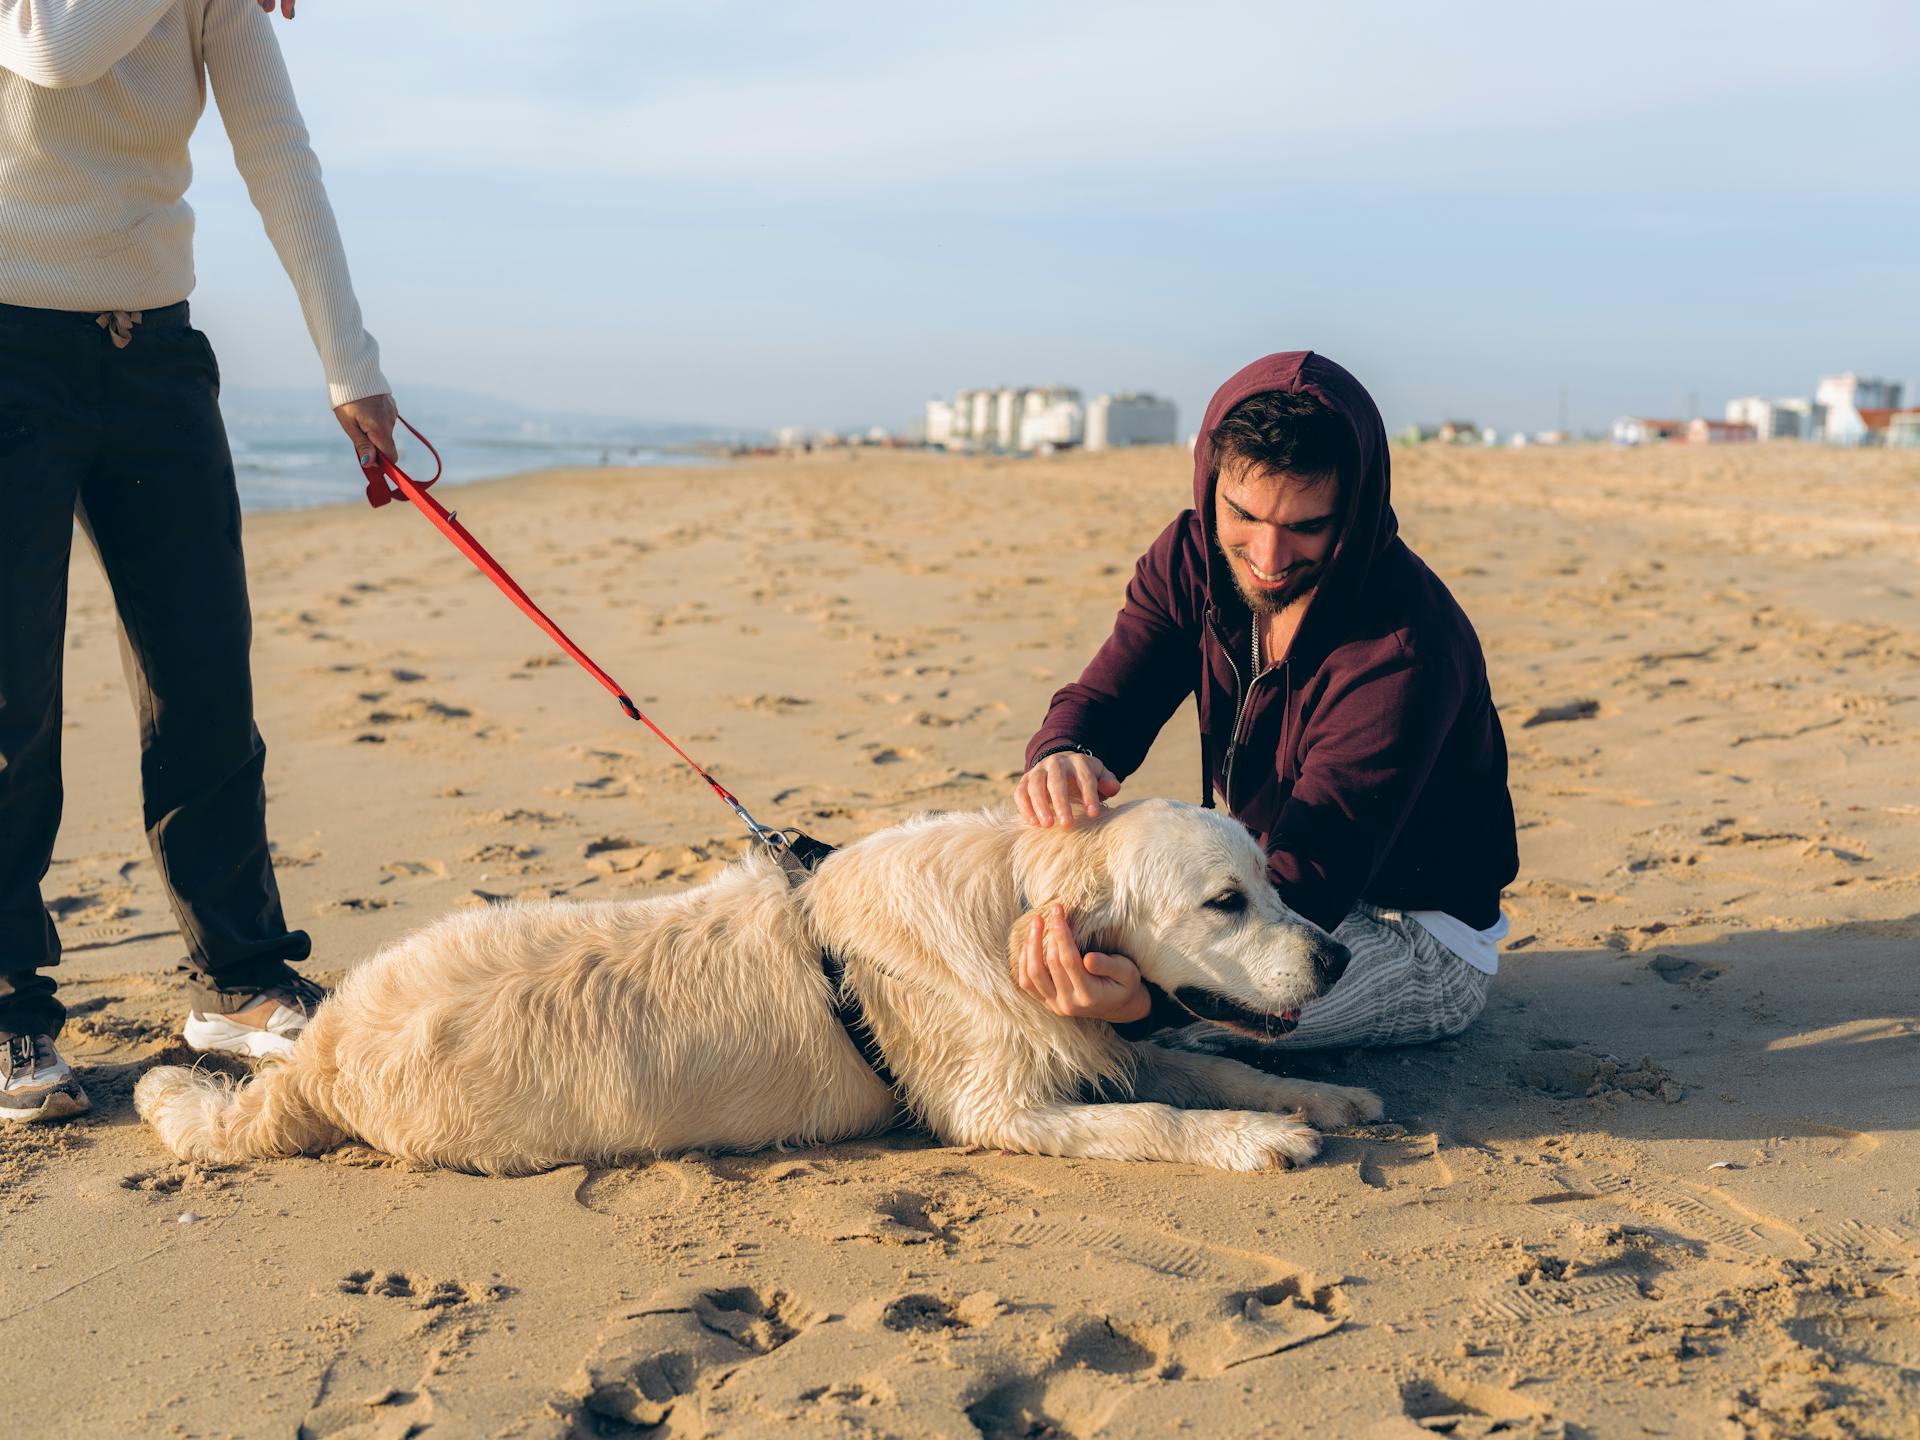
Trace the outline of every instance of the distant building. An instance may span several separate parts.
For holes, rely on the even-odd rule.
[[[1777,424],[1791,414],[1794,437],[1805,441],[1819,441],[1823,439],[1827,413],[1826,405],[1803,397],[1781,399],[1774,402]],[[1785,431],[1776,433],[1776,438],[1785,438]]]
[[[1745,397],[1727,402],[1724,418],[1729,422],[1746,424],[1753,427],[1756,439],[1762,442],[1785,439],[1806,438],[1803,428],[1803,415],[1810,420],[1812,404],[1805,400],[1768,400],[1761,397]]]
[[[976,447],[991,446],[995,391],[983,389],[960,393],[965,401],[966,419],[965,437]]]
[[[1623,417],[1615,421],[1612,430],[1612,438],[1615,444],[1631,446],[1675,441],[1683,438],[1688,422],[1676,419],[1655,419],[1643,417]]]
[[[1084,437],[1086,412],[1080,392],[1070,387],[1050,386],[1026,391],[1023,400],[1017,448],[1023,451],[1064,448],[1081,444]]]
[[[1848,371],[1842,375],[1822,377],[1814,395],[1815,402],[1827,406],[1830,411],[1844,407],[1856,409],[1901,409],[1903,386],[1899,383],[1876,378],[1862,377]]]
[[[1701,417],[1688,421],[1685,438],[1689,444],[1749,443],[1756,440],[1756,429],[1751,423],[1728,421],[1715,421]]]
[[[1177,410],[1173,403],[1145,392],[1123,392],[1098,396],[1088,408],[1085,420],[1085,442],[1088,449],[1118,448],[1136,445],[1173,444],[1178,435]]]
[[[1020,423],[1024,413],[1025,388],[1004,387],[993,394],[992,416],[988,432],[982,442],[1003,451],[1017,450]]]
[[[1884,444],[1890,448],[1920,448],[1920,407],[1891,412],[1885,431]]]
[[[957,438],[955,431],[957,415],[957,405],[940,399],[932,399],[927,402],[924,439],[927,445],[948,448],[955,445]]]
[[[1913,413],[1891,406],[1861,407],[1840,405],[1829,408],[1825,430],[1826,443],[1847,447],[1875,446],[1889,443],[1889,430],[1894,416]],[[1900,388],[1896,386],[1893,390],[1897,395]]]
[[[1688,421],[1681,439],[1690,444],[1752,443],[1758,439],[1758,433],[1754,425],[1746,421],[1718,420],[1698,417]]]
[[[1478,443],[1481,438],[1480,428],[1473,421],[1457,420],[1446,420],[1438,427],[1437,438],[1444,443]]]

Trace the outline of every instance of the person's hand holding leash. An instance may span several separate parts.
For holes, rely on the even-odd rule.
[[[389,459],[398,459],[394,431],[399,417],[395,400],[391,394],[378,394],[336,405],[334,412],[339,423],[354,445],[357,462],[363,467],[372,464],[374,448]]]
[[[1081,953],[1062,906],[1056,905],[1033,917],[1017,970],[1018,982],[1023,990],[1057,1014],[1069,1018],[1088,1018],[1123,1024],[1146,1017],[1152,1003],[1136,966],[1126,956],[1096,952]]]
[[[1016,785],[1015,799],[1027,823],[1044,826],[1056,824],[1069,828],[1074,822],[1077,807],[1087,820],[1099,817],[1102,800],[1116,795],[1122,783],[1096,756],[1074,751],[1062,751],[1044,757],[1031,767]]]

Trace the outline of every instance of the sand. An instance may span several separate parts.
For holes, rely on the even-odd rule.
[[[96,1102],[83,1121],[0,1137],[0,1414],[29,1434],[385,1436],[790,1435],[1911,1436],[1920,1424],[1920,738],[1915,459],[1782,447],[1653,452],[1420,450],[1395,456],[1402,526],[1480,624],[1512,748],[1524,870],[1509,898],[1514,937],[1485,1017],[1460,1041],[1305,1066],[1382,1093],[1389,1122],[1331,1137],[1318,1165],[1261,1175],[971,1152],[910,1132],[825,1149],[680,1159],[508,1181],[412,1171],[365,1149],[216,1170],[172,1162],[137,1124],[128,1094],[145,1065],[179,1057],[178,942],[138,828],[135,749],[106,592],[89,557],[76,564],[68,676],[68,820],[45,892],[66,937],[67,1046]],[[459,513],[670,730],[764,815],[845,841],[909,814],[1003,799],[1047,696],[1103,638],[1131,563],[1189,493],[1183,452],[1010,462],[871,452],[707,470],[563,473],[460,489]],[[282,885],[326,975],[447,910],[520,896],[634,897],[703,878],[740,847],[728,813],[405,508],[252,517],[256,667]],[[1195,798],[1196,739],[1180,716],[1127,792]]]

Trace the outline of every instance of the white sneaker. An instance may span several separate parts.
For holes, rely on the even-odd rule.
[[[52,1121],[83,1113],[90,1108],[90,1100],[48,1035],[10,1036],[0,1042],[0,1120],[20,1122]]]
[[[259,1059],[286,1058],[309,1023],[313,1013],[326,996],[326,990],[302,977],[290,975],[288,980],[239,998],[234,1010],[246,1011],[271,998],[277,1002],[263,1028],[238,1022],[230,1014],[190,1010],[182,1032],[187,1044],[196,1051],[225,1053]]]

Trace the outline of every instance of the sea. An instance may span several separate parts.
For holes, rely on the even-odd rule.
[[[727,448],[755,437],[704,427],[623,420],[617,417],[545,415],[478,398],[439,392],[431,403],[408,406],[406,416],[434,443],[444,462],[441,484],[448,486],[526,472],[561,468],[691,466],[720,464]],[[365,483],[349,441],[325,407],[308,395],[256,390],[227,393],[223,405],[242,508],[248,512],[290,510],[344,503],[364,503]],[[435,473],[435,459],[403,429],[399,441],[399,464],[413,479],[426,480]]]

